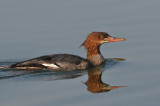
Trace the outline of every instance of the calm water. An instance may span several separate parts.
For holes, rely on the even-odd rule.
[[[70,72],[41,72],[5,70],[0,70],[0,105],[3,106],[69,106],[107,106],[105,105],[112,106],[155,106],[160,105],[159,99],[160,97],[160,72],[159,68],[160,52],[159,31],[160,25],[160,16],[159,12],[160,8],[160,1],[156,0],[136,0],[132,1],[126,0],[78,0],[80,1],[72,0],[45,0],[47,1],[41,0],[2,0],[0,3],[0,12],[1,16],[0,21],[0,65],[8,65],[23,60],[47,54],[62,53],[69,53],[78,55],[85,57],[86,53],[83,47],[78,48],[90,32],[95,31],[101,31],[108,32],[111,36],[123,37],[128,40],[124,42],[118,42],[106,44],[101,46],[101,51],[105,58],[121,58],[126,60],[124,61],[119,61],[112,59],[103,66],[90,70]],[[111,90],[109,89],[120,86],[121,88]]]

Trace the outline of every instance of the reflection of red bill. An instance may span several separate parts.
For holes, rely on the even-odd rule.
[[[123,88],[128,86],[111,86],[110,89],[111,90],[119,88]]]

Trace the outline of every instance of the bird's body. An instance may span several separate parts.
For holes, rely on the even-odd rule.
[[[93,33],[89,34],[87,38],[82,45],[83,46],[84,46],[87,52],[87,59],[82,58],[82,57],[70,54],[58,54],[48,55],[42,56],[25,61],[17,63],[12,65],[1,67],[2,68],[19,69],[44,69],[62,71],[79,70],[83,70],[88,68],[97,66],[101,64],[105,61],[101,53],[100,52],[100,46],[104,43],[120,41],[124,41],[126,39],[122,38],[116,38],[112,37],[106,33],[104,32],[91,32]]]
[[[82,58],[79,56],[68,54],[54,54],[52,55],[47,55],[39,57],[25,61],[14,64],[9,66],[9,68],[20,69],[41,69],[58,70],[69,70],[67,71],[72,70],[79,69],[81,70],[91,66],[91,65],[87,60]]]

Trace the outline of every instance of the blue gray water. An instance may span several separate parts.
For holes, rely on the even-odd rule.
[[[106,68],[102,68],[102,80],[105,84],[109,84],[111,86],[129,86],[127,87],[115,89],[108,92],[98,93],[94,93],[86,89],[89,89],[84,83],[87,81],[88,77],[87,71],[81,72],[60,73],[42,72],[39,73],[8,70],[0,70],[0,77],[11,76],[16,76],[14,77],[8,77],[0,79],[0,106],[48,106],[52,105],[57,106],[79,106],[90,105],[95,106],[99,105],[104,106],[108,105],[111,106],[156,106],[160,104],[159,100],[160,96],[160,76],[159,64],[160,56],[160,41],[159,43],[160,35],[160,16],[159,12],[160,8],[160,1],[156,0],[136,0],[132,1],[128,0],[51,0],[6,0],[2,0],[0,3],[0,12],[1,16],[0,21],[0,65],[7,65],[19,61],[47,54],[64,53],[70,53],[85,57],[86,53],[84,47],[78,48],[90,32],[95,31],[103,31],[108,33],[113,36],[126,38],[128,40],[124,42],[117,42],[101,45],[101,51],[105,58],[121,58],[126,59]]]

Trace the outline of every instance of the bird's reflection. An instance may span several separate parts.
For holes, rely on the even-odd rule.
[[[114,89],[118,88],[127,87],[125,86],[110,86],[110,85],[103,82],[101,78],[104,71],[101,70],[105,70],[110,67],[119,61],[124,61],[124,59],[118,58],[111,58],[113,59],[108,59],[106,60],[107,62],[97,67],[86,70],[75,71],[71,71],[65,72],[67,71],[61,72],[43,70],[39,71],[41,70],[36,71],[34,70],[1,70],[0,73],[0,80],[5,79],[9,79],[13,81],[15,81],[17,79],[22,81],[23,80],[43,80],[48,81],[57,80],[61,80],[72,79],[80,77],[88,74],[88,80],[84,83],[87,87],[88,91],[93,92],[91,93],[96,93],[107,92]]]
[[[103,71],[100,69],[104,68],[104,65],[101,65],[101,66],[87,70],[88,72],[88,79],[85,83],[86,86],[88,87],[87,90],[93,93],[99,93],[111,91],[111,90],[119,88],[128,87],[126,86],[110,86],[110,85],[103,82],[101,78],[102,76]]]

